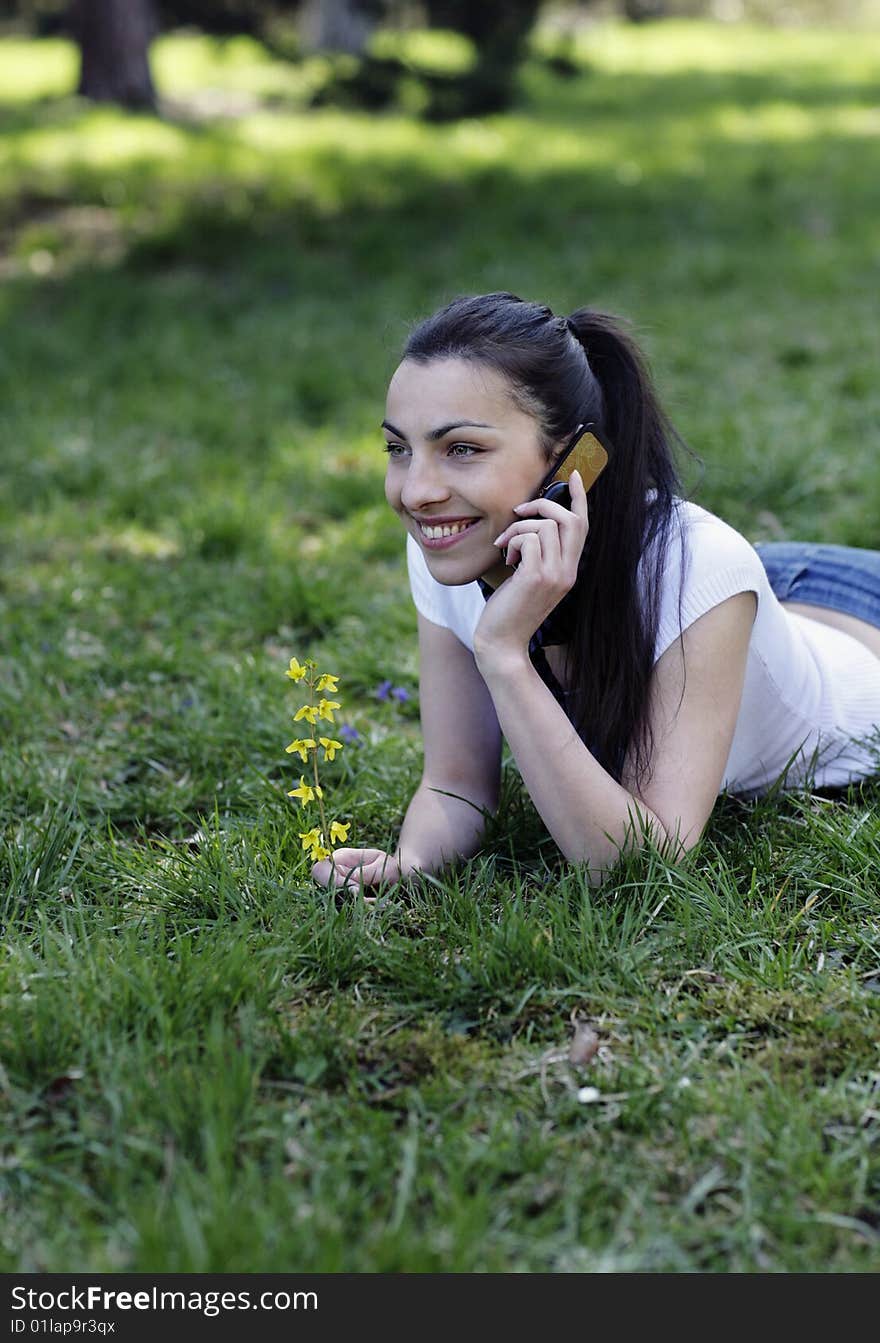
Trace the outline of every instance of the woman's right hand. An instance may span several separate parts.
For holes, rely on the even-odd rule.
[[[332,860],[326,859],[313,864],[311,872],[313,879],[322,885],[350,890],[385,884],[392,886],[403,876],[398,861],[393,855],[375,848],[358,849],[354,848],[343,848],[335,851]]]

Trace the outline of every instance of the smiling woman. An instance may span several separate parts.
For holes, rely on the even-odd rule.
[[[385,496],[405,528],[409,577],[419,622],[421,714],[425,745],[423,779],[407,811],[396,852],[344,849],[312,869],[318,882],[369,886],[472,855],[481,843],[485,813],[498,805],[502,735],[507,740],[532,800],[563,854],[598,881],[624,850],[650,837],[675,861],[698,842],[720,790],[758,796],[772,785],[839,785],[880,772],[880,554],[836,546],[754,547],[725,522],[683,498],[673,451],[678,439],[660,407],[641,354],[618,320],[586,307],[560,318],[546,307],[502,293],[456,300],[415,328],[387,391]],[[574,441],[591,427],[608,451],[607,469],[585,481],[573,470],[562,502],[544,491]]]

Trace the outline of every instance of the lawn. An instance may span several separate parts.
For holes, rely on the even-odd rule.
[[[507,288],[566,312],[588,301],[632,318],[676,425],[704,464],[685,471],[690,495],[757,541],[798,537],[880,548],[880,406],[877,295],[880,278],[880,59],[865,35],[672,23],[585,30],[576,78],[558,78],[535,56],[523,71],[520,102],[506,115],[436,126],[401,110],[374,115],[306,106],[322,64],[282,65],[248,42],[169,36],[154,50],[164,118],[90,107],[72,97],[75,57],[65,42],[0,41],[0,638],[0,905],[5,930],[0,1001],[0,1267],[8,1271],[876,1271],[880,1265],[880,781],[831,796],[804,791],[751,802],[723,797],[689,866],[675,870],[649,851],[621,862],[599,890],[562,859],[505,753],[502,806],[474,860],[387,892],[374,906],[313,887],[298,834],[313,817],[285,795],[299,777],[287,745],[298,692],[283,675],[293,655],[338,676],[346,748],[321,770],[330,811],[351,824],[348,844],[392,848],[421,771],[416,631],[399,524],[382,496],[384,390],[410,323],[455,294]],[[600,1042],[592,1063],[568,1061],[576,1022],[590,1022]]]

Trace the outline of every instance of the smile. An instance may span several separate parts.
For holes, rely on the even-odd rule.
[[[478,524],[479,518],[464,523],[446,524],[436,527],[428,527],[418,524],[422,542],[428,549],[444,549],[453,545],[462,535],[471,530]]]

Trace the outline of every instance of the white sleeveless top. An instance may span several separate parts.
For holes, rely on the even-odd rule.
[[[736,593],[749,590],[757,594],[757,612],[750,638],[742,701],[720,790],[757,797],[778,780],[785,789],[807,782],[817,787],[842,785],[880,772],[880,659],[849,634],[787,610],[772,592],[763,565],[752,545],[729,525],[693,502],[678,500],[674,513],[662,582],[655,662],[689,625],[714,606]],[[417,541],[407,536],[407,562],[412,595],[417,610],[433,623],[449,628],[472,652],[474,631],[486,604],[477,582],[447,587],[432,577]],[[682,531],[685,545],[685,573],[679,625]]]

